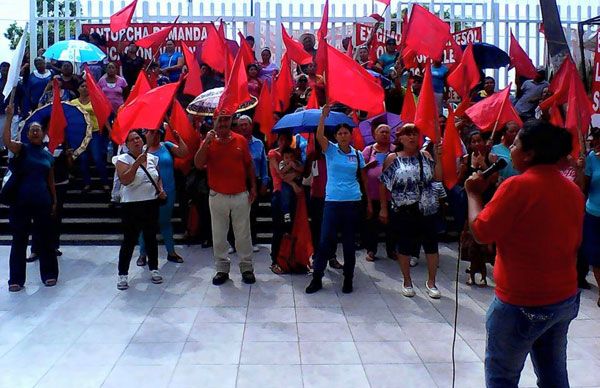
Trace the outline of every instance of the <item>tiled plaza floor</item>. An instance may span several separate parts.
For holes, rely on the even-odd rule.
[[[443,246],[438,284],[443,294],[442,300],[430,300],[423,291],[426,269],[424,258],[412,272],[418,296],[409,300],[399,294],[401,277],[398,265],[387,258],[371,263],[364,261],[364,253],[359,251],[354,294],[341,294],[341,273],[328,270],[325,288],[317,294],[305,295],[308,276],[276,276],[268,270],[268,248],[263,247],[256,257],[257,284],[250,286],[243,284],[235,264],[231,281],[220,287],[212,286],[212,251],[195,246],[180,248],[185,264],[161,263],[164,285],[151,285],[148,272],[132,264],[130,290],[116,290],[116,267],[117,247],[64,247],[58,287],[50,288],[41,287],[37,264],[30,264],[26,289],[18,294],[9,294],[6,287],[9,247],[0,248],[0,387],[20,388],[39,387],[177,387],[228,388],[307,387],[374,387],[451,387],[451,347],[454,306],[453,282],[456,265],[454,246]],[[482,361],[485,343],[485,312],[494,290],[464,286],[464,264],[461,269],[460,302],[457,348],[457,388],[484,387]],[[568,353],[571,384],[575,387],[600,386],[600,309],[595,304],[596,287],[591,291],[584,291],[579,317],[571,324]],[[535,387],[535,378],[528,360],[519,386]]]

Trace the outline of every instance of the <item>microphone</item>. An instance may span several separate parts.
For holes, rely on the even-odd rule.
[[[501,170],[506,167],[508,163],[505,159],[500,158],[488,168],[482,172],[482,176],[485,180],[486,179],[493,174]]]

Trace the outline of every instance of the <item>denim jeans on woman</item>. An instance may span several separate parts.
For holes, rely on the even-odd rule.
[[[356,247],[355,243],[360,211],[360,201],[325,201],[319,247],[313,263],[314,271],[314,276],[323,276],[325,268],[329,259],[334,257],[337,246],[337,235],[340,231],[343,248],[344,260],[343,275],[352,279],[356,260],[355,253]]]
[[[579,293],[566,300],[552,305],[533,307],[518,306],[505,303],[495,298],[487,313],[487,341],[485,363],[486,387],[491,388],[517,388],[521,372],[528,354],[530,353],[539,388],[550,387],[564,388],[569,386],[566,364],[567,334],[570,322],[577,316],[579,309],[580,297]]]

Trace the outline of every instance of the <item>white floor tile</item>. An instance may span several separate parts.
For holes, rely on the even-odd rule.
[[[300,356],[298,342],[244,342],[242,348],[240,364],[245,365],[291,365],[300,364]]]

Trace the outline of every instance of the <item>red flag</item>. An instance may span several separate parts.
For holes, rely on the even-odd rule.
[[[225,41],[226,41],[226,38],[224,28],[225,24],[221,18],[220,21],[220,25],[219,23],[218,33],[222,40]]]
[[[553,105],[549,110],[549,116],[550,114],[549,122],[553,125],[563,128],[565,127],[565,123],[561,113],[558,105]]]
[[[494,128],[499,129],[503,127],[508,121],[515,121],[521,128],[523,124],[519,116],[509,98],[510,90],[510,83],[505,89],[488,97],[473,105],[464,112],[481,131],[493,131]]]
[[[473,45],[469,43],[462,56],[461,62],[451,71],[447,77],[447,84],[455,90],[460,95],[462,99],[468,99],[470,92],[479,83],[480,77],[479,69],[476,63],[473,53]]]
[[[303,65],[310,64],[313,60],[312,55],[305,51],[301,43],[291,38],[287,32],[283,24],[281,25],[282,31],[282,36],[283,42],[286,48],[286,53],[290,59],[298,64]]]
[[[255,110],[254,121],[260,124],[259,126],[260,130],[265,136],[268,146],[272,145],[274,141],[274,136],[271,131],[275,123],[274,121],[273,98],[272,99],[270,88],[268,84],[264,84],[261,90],[258,103]]]
[[[238,36],[240,39],[240,50],[242,53],[244,61],[246,66],[255,62],[255,58],[254,53],[252,49],[246,40],[245,36],[240,32],[238,32]]]
[[[85,79],[91,102],[98,124],[100,131],[102,131],[112,111],[112,105],[106,96],[96,83],[91,72],[90,72],[86,64],[85,69]]]
[[[291,72],[290,60],[285,53],[281,61],[281,69],[273,84],[272,96],[273,95],[275,111],[280,112],[284,112],[289,108],[291,95],[293,93],[294,83]]]
[[[170,83],[151,90],[144,94],[139,96],[129,104],[123,107],[117,115],[111,134],[112,139],[118,144],[122,144],[126,139],[128,132],[133,129],[143,128],[150,129],[158,129],[162,124],[164,116],[172,101],[179,86],[179,82],[175,83]]]
[[[450,46],[454,54],[454,63],[450,64],[446,64],[447,67],[448,65],[449,70],[453,70],[462,60],[464,53],[460,45],[457,44],[455,38],[453,37],[450,41]]]
[[[403,102],[401,113],[401,119],[403,123],[414,123],[416,112],[416,106],[414,94],[413,95],[411,81],[407,86],[406,92],[404,97]]]
[[[197,131],[195,131],[185,111],[177,99],[174,99],[171,112],[169,119],[169,128],[171,129],[169,138],[174,139],[171,133],[173,129],[178,131],[182,139],[190,151],[187,157],[175,159],[175,168],[188,174],[191,169],[193,159],[196,151],[200,144],[200,137]]]
[[[571,72],[570,86],[568,96],[568,105],[565,122],[565,127],[573,134],[573,151],[572,155],[575,157],[579,155],[582,150],[583,143],[591,122],[591,117],[594,112],[591,101],[588,97],[584,85],[577,72]]]
[[[469,97],[465,98],[467,99],[463,99],[454,112],[455,117],[462,117],[467,109],[471,106],[471,102]]]
[[[355,149],[362,151],[366,146],[364,139],[360,130],[358,127],[355,127],[352,132],[352,143]]]
[[[449,110],[448,121],[447,119],[443,140],[444,151],[442,154],[441,159],[443,174],[443,183],[447,189],[452,189],[457,184],[458,180],[457,161],[462,155],[462,150],[460,137],[455,125],[455,113],[449,105]]]
[[[319,40],[319,42],[315,58],[316,70],[316,74],[322,76],[326,70],[327,64],[327,45],[326,40],[323,38]]]
[[[48,148],[52,155],[57,147],[65,141],[65,130],[67,123],[60,97],[60,88],[57,79],[52,79],[53,96],[51,114],[48,126],[48,133],[49,139]]]
[[[306,109],[319,109],[319,106],[317,97],[317,93],[315,90],[311,90],[308,101],[307,102]]]
[[[510,36],[510,46],[509,50],[510,62],[511,64],[509,69],[514,67],[517,75],[525,77],[530,79],[534,79],[537,75],[537,71],[531,60],[527,54],[519,44],[518,40],[514,36],[511,29]]]
[[[414,4],[412,10],[408,24],[406,34],[405,42],[406,47],[413,50],[419,54],[425,55],[432,59],[441,59],[446,43],[452,38],[449,25],[420,5]]]
[[[351,39],[348,43],[347,52],[346,50],[346,55],[351,58],[353,58],[354,51],[353,48],[352,40]]]
[[[387,6],[389,6],[391,1],[392,0],[377,0],[377,1],[382,3],[386,5]]]
[[[309,133],[308,136],[308,141],[306,150],[306,154],[309,155],[313,154],[316,152],[315,141],[315,134],[313,133]]]
[[[550,83],[549,90],[552,94],[550,97],[540,103],[540,107],[543,111],[554,105],[561,105],[566,103],[567,101],[569,89],[569,82],[572,73],[578,73],[575,65],[570,57],[566,57]]]
[[[420,92],[415,115],[415,125],[420,129],[421,133],[436,142],[439,140],[439,111],[437,107],[433,87],[430,65],[428,65],[425,70],[422,87]]]
[[[140,95],[142,95],[152,89],[149,79],[144,71],[140,71],[136,80],[135,84],[134,84],[128,97],[123,106],[128,105],[128,104]]]
[[[120,32],[120,31],[129,27],[131,23],[132,17],[135,11],[137,4],[138,0],[134,0],[131,4],[118,11],[110,17],[110,28],[111,32],[116,33]]]
[[[317,32],[317,38],[320,42],[321,39],[326,39],[328,34],[328,25],[329,5],[328,0],[326,0],[325,3],[324,7],[321,21],[319,29]]]
[[[310,258],[314,252],[314,248],[312,243],[311,232],[308,220],[308,216],[304,194],[301,193],[297,195],[296,207],[296,211],[292,228],[292,235],[295,241],[293,245],[293,257],[296,267],[305,268],[309,268]]]
[[[217,72],[224,74],[226,73],[227,61],[230,54],[223,36],[217,30],[213,23],[212,23],[206,27],[207,35],[202,45],[201,60]]]
[[[215,112],[215,116],[222,115],[233,115],[237,110],[240,104],[251,99],[250,95],[248,92],[248,82],[246,69],[243,62],[243,54],[239,51],[238,54],[235,58],[229,79],[228,80]]]
[[[323,41],[326,47],[326,56],[327,60],[326,73],[326,90],[330,101],[344,104],[354,109],[361,110],[368,112],[369,116],[373,116],[384,111],[384,92],[380,84],[374,80],[370,73],[359,64],[336,49]]]
[[[203,88],[201,80],[201,72],[200,67],[194,55],[183,40],[181,43],[184,56],[188,71],[183,92],[185,94],[196,96],[200,95],[203,91]]]
[[[168,39],[168,37],[178,20],[179,15],[171,25],[160,30],[154,33],[148,35],[136,41],[136,45],[143,48],[159,47],[161,45]]]

